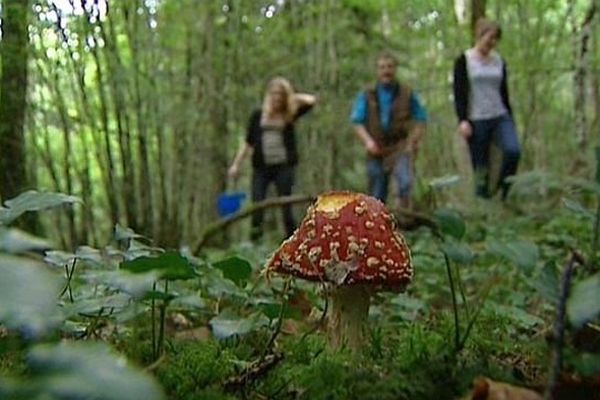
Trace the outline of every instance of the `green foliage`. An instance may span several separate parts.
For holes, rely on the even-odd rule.
[[[77,197],[60,193],[42,193],[35,191],[27,191],[12,199],[5,201],[6,208],[0,206],[0,224],[7,225],[26,212],[43,210],[58,207],[67,204],[72,204],[82,201]]]
[[[226,339],[233,336],[244,335],[267,325],[268,321],[262,313],[255,313],[245,318],[235,315],[230,310],[226,310],[221,313],[210,320],[210,326],[215,337],[219,339]]]
[[[239,257],[231,257],[213,264],[214,267],[222,271],[225,278],[229,279],[238,285],[242,285],[242,283],[246,282],[250,277],[252,272],[252,268],[249,262]]]
[[[567,305],[567,310],[569,318],[572,324],[577,328],[599,316],[600,316],[600,274],[597,274],[582,281],[576,283],[572,289],[572,292]]]
[[[141,257],[121,263],[121,269],[132,272],[133,274],[156,272],[159,279],[174,280],[185,280],[193,278],[196,276],[193,268],[189,261],[178,252],[168,251],[156,257]]]
[[[459,240],[463,237],[466,231],[466,227],[465,223],[463,219],[456,210],[444,209],[439,209],[434,212],[434,218],[439,227],[442,234],[450,236],[455,238]]]
[[[220,384],[233,372],[233,364],[234,356],[228,349],[213,341],[206,342],[191,342],[179,343],[171,349],[168,363],[164,363],[157,369],[156,373],[168,394],[173,398],[182,399],[207,399],[222,400],[230,399],[234,397],[224,394],[219,388]]]
[[[60,285],[58,278],[47,270],[45,266],[33,261],[6,255],[0,254],[0,321],[9,328],[19,330],[26,338],[35,339],[46,334],[52,328],[57,326],[61,319],[60,313],[55,301]]]

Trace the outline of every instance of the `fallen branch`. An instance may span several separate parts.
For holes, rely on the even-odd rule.
[[[278,352],[274,352],[258,359],[250,364],[241,374],[227,379],[223,384],[224,389],[228,391],[242,391],[247,385],[251,384],[265,375],[279,363],[283,358],[283,354]]]
[[[305,203],[314,201],[317,197],[310,195],[293,195],[289,196],[270,198],[260,202],[254,203],[238,212],[208,225],[202,233],[197,241],[193,246],[194,254],[198,254],[207,241],[219,232],[223,231],[225,229],[230,225],[236,222],[244,219],[250,216],[259,210],[291,204]]]

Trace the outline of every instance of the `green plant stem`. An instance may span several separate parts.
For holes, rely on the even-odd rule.
[[[162,354],[164,346],[165,335],[166,315],[166,310],[168,302],[167,298],[168,290],[168,285],[169,281],[165,280],[164,290],[165,298],[162,303],[160,309],[160,317],[159,334],[157,348],[157,357],[160,357]]]
[[[65,264],[65,272],[67,280],[65,287],[64,287],[59,296],[60,297],[61,297],[68,291],[70,303],[74,303],[73,293],[72,292],[71,283],[74,273],[76,265],[77,258],[74,258],[73,261],[70,271],[67,264]]]
[[[470,310],[469,305],[467,301],[464,286],[462,280],[459,266],[455,263],[455,265],[454,263],[455,269],[457,285],[466,312],[467,318],[468,320],[470,317]]]
[[[269,341],[266,346],[261,357],[264,358],[272,349],[274,343],[281,330],[282,323],[283,321],[284,315],[288,300],[286,297],[290,287],[291,279],[286,279],[283,290],[281,295],[282,299],[280,310],[278,317],[276,326],[271,336]]]
[[[157,349],[156,332],[155,315],[156,317],[155,306],[155,301],[154,296],[151,300],[151,330],[152,348],[152,352],[153,360],[156,360],[158,356],[157,355]],[[157,291],[156,290],[156,282],[154,282],[153,285],[153,292]]]
[[[454,315],[455,335],[455,339],[454,343],[455,347],[455,352],[459,352],[460,342],[460,329],[458,309],[454,281],[452,274],[450,261],[447,255],[444,252],[444,258],[451,292],[453,309]]]
[[[593,235],[592,248],[592,255],[591,259],[594,260],[596,257],[596,253],[598,249],[598,244],[600,232],[600,198],[599,196],[597,206],[596,215],[594,223]]]

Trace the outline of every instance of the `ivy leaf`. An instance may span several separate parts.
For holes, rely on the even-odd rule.
[[[132,260],[121,262],[121,269],[132,272],[133,274],[152,272],[151,271],[157,272],[159,279],[176,280],[185,280],[197,277],[193,268],[189,261],[178,252],[174,251],[168,251],[156,257],[146,256],[139,257]]]
[[[29,251],[35,251],[46,250],[52,247],[49,241],[32,235],[19,229],[13,228],[9,229],[0,229],[0,251],[3,251],[7,253],[16,254],[23,253]]]
[[[473,262],[474,255],[471,250],[467,245],[457,242],[445,242],[440,245],[441,250],[447,255],[450,260],[460,264],[469,264]]]
[[[30,351],[27,358],[29,364],[34,371],[39,371],[39,375],[34,378],[32,383],[38,383],[39,391],[37,398],[67,398],[117,400],[137,399],[154,400],[160,400],[165,398],[160,387],[151,376],[130,366],[124,357],[116,353],[106,345],[99,343],[73,343],[65,342],[57,345],[38,345]]]
[[[539,292],[544,299],[555,305],[558,304],[559,298],[559,278],[557,270],[555,266],[552,262],[547,262],[537,276],[528,279],[528,284]]]
[[[260,313],[255,313],[247,318],[240,317],[227,310],[226,310],[217,316],[211,319],[209,323],[211,327],[214,336],[219,339],[225,339],[234,336],[242,336],[263,326],[267,326],[268,322],[268,318]]]
[[[490,252],[504,258],[513,263],[523,270],[528,275],[532,273],[536,265],[539,258],[539,251],[537,246],[532,243],[524,241],[520,241],[502,242],[493,240],[488,243],[487,247]]]
[[[567,304],[567,312],[570,320],[575,328],[579,328],[589,321],[600,315],[600,273],[575,284],[573,288]]]
[[[12,199],[5,201],[6,208],[0,206],[0,224],[8,224],[23,214],[29,211],[37,211],[75,203],[82,201],[77,197],[60,193],[48,192],[39,192],[31,190],[27,191]]]
[[[43,335],[51,328],[57,325],[61,320],[57,304],[57,296],[60,290],[60,278],[49,271],[45,265],[26,259],[10,256],[0,255],[0,322],[10,328],[20,330],[27,338],[37,338]]]
[[[235,256],[217,262],[213,264],[214,267],[222,271],[224,277],[234,282],[236,285],[240,286],[251,277],[252,269],[250,263],[246,260],[236,256]]]
[[[118,241],[124,240],[131,239],[143,238],[143,236],[134,232],[131,228],[127,227],[122,227],[121,225],[117,224],[116,223],[115,230],[115,240]]]
[[[448,209],[442,209],[444,208],[435,210],[433,217],[439,227],[442,234],[450,236],[455,238],[459,240],[463,237],[466,231],[466,227],[465,223],[463,219],[457,211]]]

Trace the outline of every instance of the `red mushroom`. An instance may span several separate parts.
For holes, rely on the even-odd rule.
[[[362,194],[347,192],[330,192],[320,196],[309,209],[299,228],[275,252],[267,263],[266,274],[275,273],[290,275],[307,280],[327,283],[331,308],[328,325],[328,336],[331,345],[336,348],[346,344],[353,349],[361,348],[367,320],[371,293],[380,290],[403,291],[413,276],[410,251],[402,235],[395,230],[395,223],[392,215],[378,199]]]

